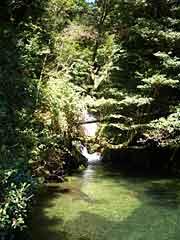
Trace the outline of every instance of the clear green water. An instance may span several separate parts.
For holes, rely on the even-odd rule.
[[[151,179],[139,177],[128,177],[115,171],[105,169],[102,165],[92,165],[81,174],[71,177],[68,182],[60,185],[54,184],[48,186],[46,192],[42,194],[34,211],[32,224],[33,240],[126,240],[180,240],[180,181],[173,179]]]

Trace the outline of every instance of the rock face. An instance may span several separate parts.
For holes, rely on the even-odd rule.
[[[146,147],[132,146],[130,147],[124,147],[117,149],[106,149],[103,154],[103,158],[102,161],[106,162],[104,163],[109,163],[119,168],[131,170],[139,172],[148,172],[154,174],[164,173],[169,174],[180,173],[180,148],[170,147]]]
[[[83,155],[76,147],[73,147],[72,152],[72,154],[67,156],[64,167],[65,171],[66,172],[70,172],[74,170],[77,170],[82,164],[85,167],[87,167],[88,163],[88,161],[86,157],[84,156]]]

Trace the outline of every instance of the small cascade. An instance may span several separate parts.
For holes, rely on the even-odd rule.
[[[83,155],[84,156],[88,159],[88,163],[90,163],[90,164],[99,162],[101,159],[101,154],[97,152],[90,154],[88,152],[86,147],[82,146],[82,150],[81,151]]]

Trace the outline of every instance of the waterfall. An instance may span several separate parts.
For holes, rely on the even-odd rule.
[[[84,146],[82,146],[82,151],[81,149],[83,156],[85,156],[87,158],[89,163],[93,163],[97,162],[101,160],[101,154],[97,152],[90,154],[88,152],[87,148]]]

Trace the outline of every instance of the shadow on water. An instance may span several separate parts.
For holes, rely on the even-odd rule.
[[[89,240],[141,240],[139,239],[146,240],[152,240],[156,239],[157,240],[161,239],[162,240],[168,239],[179,240],[180,234],[179,223],[176,218],[168,221],[168,217],[166,214],[162,214],[161,218],[157,218],[156,214],[152,213],[147,214],[139,207],[133,214],[122,221],[115,221],[106,218],[97,214],[86,212],[81,212],[78,218],[74,220],[67,223],[68,227],[76,225],[75,229],[80,237],[74,237],[69,235],[68,239]],[[166,227],[161,224],[170,223]],[[83,230],[86,229],[86,232]]]
[[[160,178],[154,177],[149,180],[149,179],[142,176],[135,177],[130,177],[125,174],[121,175],[121,178],[119,174],[119,173],[115,172],[114,177],[112,173],[107,176],[111,177],[113,176],[113,180],[117,183],[121,184],[122,187],[123,185],[130,190],[132,190],[141,202],[145,202],[143,201],[149,202],[149,204],[155,207],[162,207],[172,209],[177,209],[180,205],[180,179],[165,178]],[[121,179],[124,178],[128,181],[122,183],[120,179]],[[141,186],[143,186],[142,188],[141,190]]]
[[[131,216],[126,219],[122,221],[115,221],[111,220],[97,214],[86,212],[81,212],[79,216],[75,219],[66,223],[67,227],[67,231],[56,230],[52,230],[51,227],[55,224],[59,225],[63,223],[62,219],[58,218],[48,219],[43,216],[43,219],[40,219],[38,227],[36,226],[37,230],[38,231],[34,233],[36,237],[32,239],[55,240],[71,240],[75,239],[82,240],[143,240],[168,240],[170,239],[175,240],[179,240],[180,235],[179,220],[175,217],[167,215],[163,213],[157,218],[156,214],[153,212],[147,214],[142,207],[135,211]],[[74,231],[74,235],[71,234],[72,227]],[[43,225],[43,228],[40,227]]]
[[[79,187],[66,188],[59,185],[48,185],[46,191],[40,194],[39,200],[33,214],[32,229],[32,240],[42,239],[45,240],[170,240],[180,240],[180,181],[175,179],[161,179],[155,178],[151,179],[147,179],[143,177],[129,177],[116,171],[109,171],[101,166],[91,166],[95,170],[93,179],[87,179],[95,184],[101,182],[105,178],[107,183],[105,191],[109,191],[112,185],[119,186],[123,186],[129,193],[129,198],[132,195],[136,197],[140,204],[134,208],[132,212],[126,216],[122,216],[123,209],[119,209],[117,213],[118,217],[114,218],[112,210],[112,218],[108,218],[103,212],[95,212],[90,209],[79,211],[77,216],[65,221],[58,213],[54,212],[50,215],[46,215],[46,209],[50,209],[54,207],[54,202],[56,199],[63,198],[67,195],[73,196],[73,202],[81,199],[89,204],[95,204],[95,208],[99,204],[106,204],[106,199],[97,200],[93,202],[88,195],[81,190],[81,183]],[[127,208],[129,203],[126,199]],[[109,196],[111,202],[112,196]],[[80,179],[83,175],[79,175]],[[109,206],[107,201],[107,203],[107,209]],[[63,206],[59,205],[59,209]],[[106,212],[106,208],[102,211]]]
[[[164,207],[168,208],[177,209],[180,205],[180,181],[178,180],[174,180],[172,181],[166,181],[163,183],[157,181],[152,182],[150,186],[149,185],[145,191],[145,192],[150,199],[152,199],[151,205],[152,204],[153,204],[160,207]]]
[[[54,226],[63,224],[63,219],[59,218],[58,216],[51,218],[47,217],[45,213],[45,209],[53,207],[53,205],[52,200],[58,198],[62,195],[68,193],[68,189],[61,188],[60,186],[54,186],[50,185],[52,186],[47,186],[45,190],[41,191],[37,202],[34,208],[34,210],[32,214],[32,220],[30,229],[31,233],[31,238],[32,240],[37,239],[41,239],[48,240],[52,239],[53,240],[64,240],[66,235],[66,233],[65,232],[53,231],[49,230]]]

